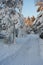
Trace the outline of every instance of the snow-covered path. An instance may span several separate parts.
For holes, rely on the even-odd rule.
[[[22,42],[21,41],[19,46],[21,47],[17,50],[17,52],[13,53],[5,58],[4,58],[4,60],[0,61],[0,65],[43,65],[43,40],[40,40],[39,37],[37,35],[29,35],[29,36],[27,36],[26,38],[24,38],[24,40],[23,39],[21,40]],[[15,50],[13,51],[14,52]],[[25,42],[24,41],[25,41]],[[24,43],[23,43],[24,42]]]

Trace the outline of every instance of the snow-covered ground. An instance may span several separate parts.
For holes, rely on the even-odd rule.
[[[16,39],[16,44],[13,44],[9,45],[8,43],[8,45],[3,43],[1,39],[0,42],[0,65],[43,65],[43,40],[38,37],[40,36],[37,35],[31,34],[27,36],[28,37]]]

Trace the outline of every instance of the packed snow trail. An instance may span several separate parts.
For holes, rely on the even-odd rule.
[[[5,60],[0,61],[0,65],[43,65],[43,58],[41,56],[41,45],[40,47],[41,43],[39,37],[36,35],[31,35],[27,36],[25,39],[24,37],[25,42],[23,43],[22,41],[22,44],[20,43],[22,45],[17,52],[16,52],[9,56],[4,59]],[[22,40],[23,42],[23,39]],[[42,40],[42,42],[43,42],[43,41]],[[14,51],[15,51],[15,50],[14,49]]]

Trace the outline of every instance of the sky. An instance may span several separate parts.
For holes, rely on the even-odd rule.
[[[34,0],[23,0],[23,8],[22,12],[25,18],[26,17],[31,16],[29,17],[34,16],[36,17],[37,15],[37,9],[35,5]]]

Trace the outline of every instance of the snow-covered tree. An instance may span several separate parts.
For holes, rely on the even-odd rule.
[[[39,34],[40,35],[43,31],[43,11],[40,11],[39,15],[38,15],[33,24],[33,28],[34,32]]]
[[[6,32],[6,34],[4,38],[7,40],[5,41],[12,43],[10,42],[14,42],[15,36],[16,35],[15,30],[15,25],[20,21],[21,21],[19,14],[21,15],[22,8],[23,4],[23,0],[0,0],[0,26],[2,26],[1,31],[0,29],[2,35],[3,33],[2,34],[3,30],[5,35]],[[6,28],[4,31],[3,28]],[[18,12],[17,10],[18,8]],[[20,23],[19,22],[19,24],[20,24]]]

